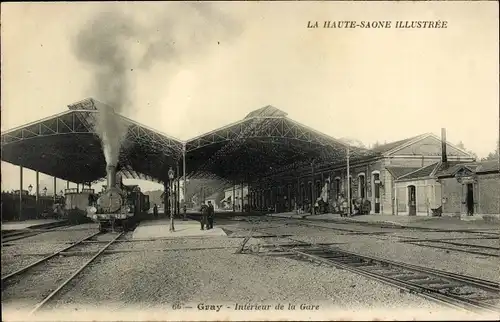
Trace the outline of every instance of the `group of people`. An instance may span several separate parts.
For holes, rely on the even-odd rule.
[[[207,229],[208,230],[213,228],[214,218],[215,212],[213,204],[209,201],[208,200],[208,205],[204,204],[201,207],[201,222],[200,220],[201,226],[201,230]]]

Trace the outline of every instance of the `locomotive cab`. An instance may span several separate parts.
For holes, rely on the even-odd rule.
[[[111,166],[107,168],[107,186],[103,186],[104,190],[99,196],[95,205],[89,208],[87,214],[94,222],[98,222],[100,231],[104,231],[110,228],[114,231],[118,227],[122,227],[125,232],[133,227],[140,218],[143,208],[144,195],[138,186],[134,185],[131,186],[123,185],[121,178],[116,173],[116,168]]]

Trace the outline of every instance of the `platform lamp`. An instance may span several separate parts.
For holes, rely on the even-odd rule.
[[[173,182],[174,176],[174,172],[171,166],[169,170],[168,169],[169,187],[169,191],[170,197],[169,195],[171,202],[171,206],[173,205],[172,198],[173,194],[172,193]],[[174,225],[173,212],[172,210],[174,209],[170,209],[170,232],[174,232],[175,230]]]
[[[30,195],[31,193],[31,192],[33,188],[34,187],[30,184],[28,187],[28,191]]]

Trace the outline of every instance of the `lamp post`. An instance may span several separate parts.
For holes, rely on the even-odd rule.
[[[30,184],[28,187],[28,191],[30,195],[31,193],[31,192],[33,188],[34,187]]]
[[[169,190],[170,196],[173,196],[172,191],[173,185],[172,185],[174,177],[174,172],[171,166],[168,172],[169,184]],[[170,232],[174,232],[175,230],[174,226],[173,213],[172,208],[170,211]],[[171,205],[173,205],[173,203],[171,200]],[[172,200],[172,198],[169,199]]]

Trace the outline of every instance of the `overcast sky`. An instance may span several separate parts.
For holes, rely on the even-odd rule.
[[[106,6],[96,3],[2,3],[2,96],[2,131],[64,111],[70,103],[89,97],[96,97],[92,72],[73,54],[72,45],[77,33],[104,10],[126,12],[134,23],[156,31],[148,34],[148,41],[171,41],[181,48],[171,58],[167,53],[153,61],[149,69],[136,70],[130,74],[131,102],[122,113],[144,124],[181,139],[187,139],[243,118],[249,112],[270,104],[288,113],[291,118],[335,137],[357,138],[366,144],[397,140],[427,132],[440,133],[441,126],[447,128],[447,138],[453,142],[463,141],[466,147],[482,158],[494,150],[499,131],[498,6],[497,2],[464,2],[384,3],[320,2],[233,3],[215,2],[206,18],[195,17],[180,3],[115,3]],[[395,20],[446,20],[448,29],[306,29],[307,22],[318,20],[355,20],[360,21]],[[2,162],[2,190],[19,188],[17,168]],[[24,184],[34,183],[34,174],[26,170]],[[193,35],[208,41],[191,44],[187,40]]]

